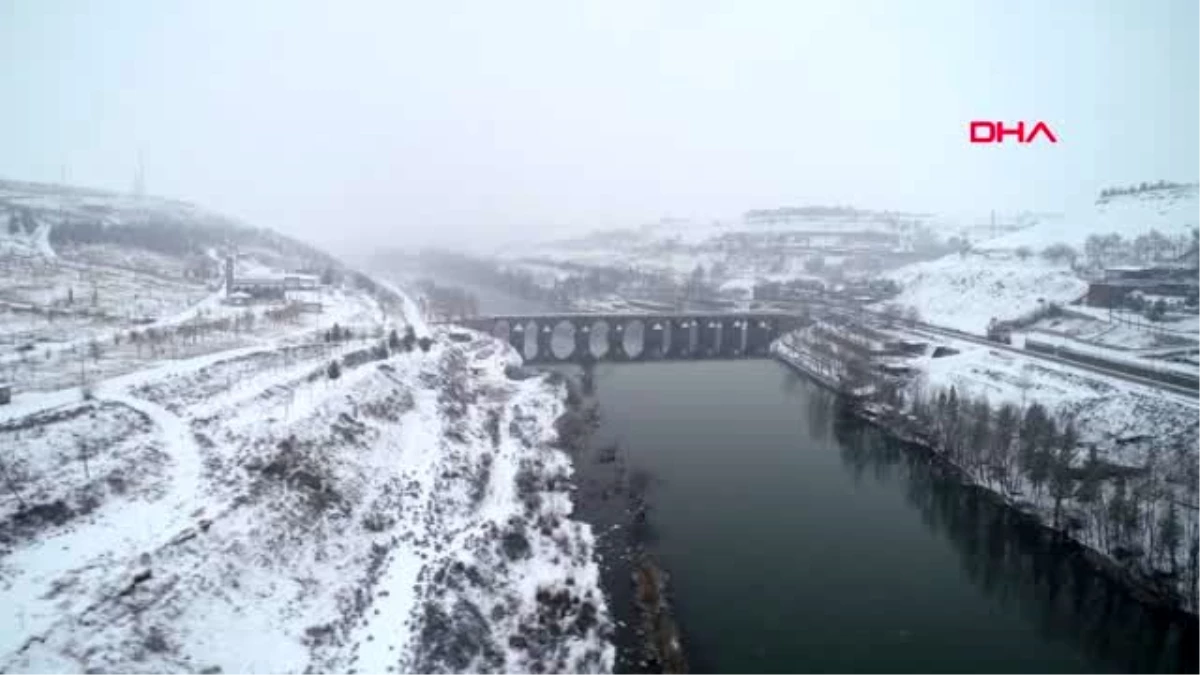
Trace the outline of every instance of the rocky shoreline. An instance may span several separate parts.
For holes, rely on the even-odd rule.
[[[575,506],[578,517],[592,526],[596,536],[596,550],[600,561],[602,585],[608,598],[615,628],[613,639],[617,650],[615,671],[639,673],[687,673],[688,665],[683,640],[672,610],[669,587],[669,576],[647,548],[652,534],[645,491],[650,479],[631,468],[620,445],[597,443],[595,437],[601,414],[598,403],[592,393],[589,373],[567,375],[553,370],[567,388],[567,409],[556,423],[560,444],[572,457],[575,467]]]

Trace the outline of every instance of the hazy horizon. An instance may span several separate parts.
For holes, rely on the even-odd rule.
[[[10,103],[0,114],[0,177],[31,181],[67,183],[121,191],[130,189],[141,152],[147,193],[185,200],[346,253],[384,245],[488,245],[531,236],[569,236],[589,230],[631,227],[667,216],[706,219],[784,205],[841,204],[874,209],[986,213],[989,209],[1059,211],[1109,185],[1200,178],[1198,15],[1196,3],[1102,0],[1053,3],[880,2],[724,3],[440,3],[436,6],[382,3],[159,3],[134,1],[103,7],[70,2],[11,3],[0,9],[0,83]],[[966,142],[971,119],[1046,121],[1058,136],[1059,144],[984,146]]]

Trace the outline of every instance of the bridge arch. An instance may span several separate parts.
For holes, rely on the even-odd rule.
[[[532,320],[528,320],[521,325],[521,333],[523,340],[521,349],[521,353],[524,359],[528,361],[534,360],[539,356],[538,351],[538,345],[539,325],[537,321]]]
[[[620,338],[623,352],[628,359],[635,360],[642,358],[645,353],[646,322],[639,318],[633,318],[624,322]]]
[[[602,359],[608,356],[611,350],[610,345],[612,331],[609,322],[603,319],[599,319],[589,324],[589,348],[591,355],[598,359]]]
[[[580,356],[574,354],[576,343],[576,325],[565,318],[553,324],[550,339],[551,354],[547,355],[541,355],[542,358],[551,357],[559,361],[568,360],[574,356]]]

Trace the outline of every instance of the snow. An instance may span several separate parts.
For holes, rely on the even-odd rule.
[[[572,519],[571,459],[558,448],[554,423],[564,410],[565,389],[540,377],[513,381],[505,371],[521,362],[511,347],[480,334],[462,343],[427,325],[411,298],[395,287],[400,307],[353,288],[325,288],[293,294],[321,304],[321,313],[288,313],[283,304],[225,305],[223,293],[184,274],[187,262],[179,257],[111,244],[49,245],[60,214],[114,224],[149,215],[194,226],[229,221],[180,202],[0,180],[0,210],[35,208],[36,231],[0,236],[0,367],[15,383],[13,401],[0,407],[0,444],[6,477],[0,505],[0,672],[91,671],[358,672],[417,671],[611,671],[615,655],[590,527]],[[287,247],[247,246],[239,249],[238,268],[269,277],[292,268]],[[408,324],[431,348],[373,354],[397,320]],[[322,336],[333,323],[352,329],[353,339],[328,343]],[[547,599],[567,597],[566,613]],[[80,385],[86,378],[92,398],[84,401]],[[341,375],[329,377],[334,359]]]
[[[43,222],[35,232],[34,236],[36,249],[43,256],[48,259],[53,259],[58,257],[50,242],[49,237],[52,226],[49,222]]]
[[[990,250],[1010,249],[1025,246],[1036,252],[1058,243],[1066,243],[1081,253],[1087,238],[1092,235],[1118,234],[1126,240],[1156,230],[1169,237],[1190,236],[1190,229],[1197,226],[1197,213],[1200,207],[1196,185],[1165,190],[1155,190],[1133,195],[1119,195],[1070,210],[1061,218],[1044,218],[1031,227],[979,244],[979,248]]]
[[[1083,444],[1095,444],[1104,459],[1126,466],[1141,466],[1151,445],[1196,447],[1200,414],[1196,401],[1156,389],[1081,369],[1043,363],[1034,358],[958,340],[940,340],[959,350],[958,354],[934,358],[926,356],[914,362],[925,373],[916,386],[929,392],[954,387],[962,394],[986,398],[994,405],[1005,402],[1023,405],[1038,401],[1063,418],[1074,418]]]
[[[1055,335],[1041,331],[1029,331],[1025,337],[1027,343],[1029,338],[1046,345],[1068,349],[1111,362],[1155,370],[1161,372],[1170,372],[1195,377],[1197,373],[1196,369],[1184,365],[1146,359],[1130,355],[1126,352],[1084,342],[1067,337]]]
[[[67,422],[37,421],[30,416],[81,405],[102,405],[144,421],[122,443],[160,456],[163,470],[125,494],[105,493],[92,513],[11,542],[0,550],[0,604],[13,609],[0,618],[0,668],[7,672],[91,669],[137,671],[194,670],[216,667],[235,672],[491,670],[612,670],[614,651],[601,632],[608,621],[589,527],[570,519],[572,500],[564,487],[547,487],[572,471],[569,457],[551,446],[564,392],[537,378],[509,381],[503,370],[519,360],[510,348],[481,335],[468,345],[437,339],[430,353],[415,351],[345,369],[340,380],[330,381],[323,372],[330,354],[325,344],[293,345],[281,364],[279,348],[254,347],[178,361],[101,382],[93,404],[58,393],[26,398],[6,413],[4,430],[25,423],[20,453],[51,462],[25,486],[28,494],[68,488],[78,473],[53,469],[62,440],[53,430]],[[511,647],[508,638],[538,627],[543,594],[575,594],[595,609],[599,623],[581,633],[566,632],[541,650]],[[500,549],[501,532],[521,531],[530,554],[513,559]],[[526,471],[546,485],[536,496],[522,491],[516,477]],[[456,653],[455,640],[494,645],[481,652]],[[287,476],[315,475],[321,491]],[[488,619],[481,628],[469,621],[473,606]],[[272,474],[269,467],[286,460],[292,474]],[[447,636],[422,628],[445,619]],[[17,507],[6,494],[1,515]],[[502,617],[491,610],[497,603],[508,608]],[[133,583],[143,569],[151,576]]]
[[[1139,327],[1131,323],[1107,322],[1107,311],[1094,313],[1081,311],[1088,308],[1072,307],[1063,316],[1049,317],[1035,323],[1030,328],[1054,334],[1075,338],[1076,340],[1120,350],[1172,349],[1177,350],[1187,345],[1186,336],[1169,335]],[[1197,337],[1197,331],[1192,331],[1190,343],[1195,344]]]
[[[1039,215],[1031,226],[991,239],[976,242],[973,251],[964,255],[952,254],[935,260],[906,265],[886,275],[902,285],[902,294],[893,302],[915,307],[925,321],[982,335],[990,319],[1014,319],[1037,308],[1040,301],[1067,304],[1079,299],[1087,292],[1087,284],[1065,263],[1053,263],[1042,258],[1040,252],[1051,244],[1069,244],[1082,256],[1088,236],[1118,234],[1128,240],[1155,230],[1168,237],[1189,237],[1197,222],[1198,202],[1196,185],[1110,197],[1071,210],[1062,217]],[[1022,261],[1016,251],[1028,247],[1031,256]]]
[[[918,308],[922,321],[977,334],[983,334],[992,318],[1011,319],[1036,310],[1042,302],[1068,303],[1078,299],[1087,292],[1087,284],[1064,265],[1050,263],[1034,256],[1024,261],[1012,256],[970,253],[965,256],[956,254],[903,267],[887,276],[901,285],[901,295],[887,302]]]

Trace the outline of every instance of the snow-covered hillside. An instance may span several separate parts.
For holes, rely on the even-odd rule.
[[[182,358],[254,344],[289,334],[326,330],[332,322],[379,330],[384,294],[370,292],[329,256],[278,234],[248,227],[186,203],[150,197],[136,197],[72,187],[0,181],[0,379],[14,384],[18,391],[51,390],[135,370],[165,358]],[[286,304],[297,297],[245,307],[223,303],[222,253],[237,250],[237,273],[308,269],[333,270],[344,283],[329,284],[305,301],[321,306],[322,312],[298,311]]]
[[[570,519],[569,457],[552,446],[564,394],[539,379],[509,380],[504,369],[520,361],[509,348],[483,336],[466,345],[440,338],[428,353],[417,350],[346,366],[337,380],[326,375],[326,363],[355,349],[316,342],[190,359],[103,382],[90,402],[63,393],[24,400],[0,413],[9,474],[17,481],[0,506],[0,668],[6,672],[222,670],[226,672],[605,671],[613,665],[590,528]]]
[[[634,228],[602,231],[581,237],[515,246],[500,252],[500,258],[536,271],[540,263],[601,267],[634,268],[640,271],[664,273],[684,279],[699,266],[709,270],[715,267],[725,270],[724,278],[759,278],[781,280],[804,276],[806,264],[832,268],[845,266],[848,271],[886,264],[893,254],[913,255],[915,251],[938,247],[950,236],[960,236],[970,229],[968,220],[930,214],[820,207],[751,211],[736,217],[709,220],[667,219]]]
[[[1116,195],[1099,199],[1094,203],[1059,217],[1044,216],[1028,228],[1000,237],[979,243],[978,248],[985,250],[1009,250],[1024,246],[1036,252],[1061,242],[1082,252],[1088,236],[1116,234],[1128,240],[1155,231],[1167,237],[1190,237],[1192,229],[1200,225],[1200,187],[1192,185]]]
[[[1075,301],[1087,292],[1087,284],[1065,264],[1048,262],[1036,257],[1024,260],[1005,255],[970,253],[964,255],[954,254],[935,260],[906,266],[889,275],[902,287],[901,295],[890,301],[906,307],[916,307],[923,321],[982,335],[992,318],[1011,319],[1035,310],[1043,303],[1054,302],[1063,304]]]
[[[563,387],[541,377],[508,377],[520,359],[508,346],[483,335],[453,336],[429,328],[408,296],[286,237],[236,224],[183,203],[0,181],[0,379],[12,384],[13,398],[0,415],[0,672],[280,672],[611,671],[615,655],[589,527],[571,518],[571,459],[558,449],[554,422],[565,408]],[[319,287],[227,297],[219,266],[231,243],[239,275],[321,270]]]
[[[1036,309],[1042,302],[1071,303],[1086,294],[1087,284],[1072,267],[1070,255],[1049,259],[1041,254],[1049,247],[1062,243],[1072,248],[1079,264],[1085,263],[1085,244],[1090,236],[1117,235],[1127,242],[1156,230],[1161,236],[1159,250],[1146,250],[1146,256],[1157,255],[1159,260],[1168,260],[1194,244],[1192,233],[1197,224],[1197,188],[1193,185],[1106,196],[1084,210],[1060,218],[1044,216],[1028,228],[975,244],[971,253],[947,255],[939,259],[907,265],[886,275],[900,284],[903,292],[893,302],[915,307],[926,321],[981,334],[991,318],[1012,319]],[[1112,264],[1114,260],[1101,260],[1097,264]],[[1147,257],[1143,264],[1154,262]]]

